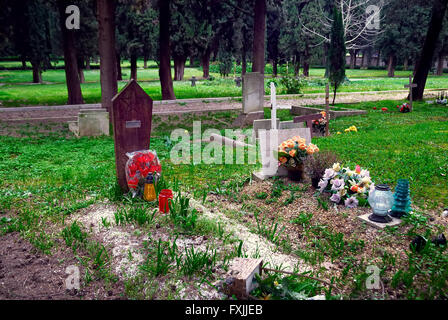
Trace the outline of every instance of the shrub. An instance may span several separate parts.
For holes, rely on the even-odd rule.
[[[301,89],[305,86],[305,81],[301,78],[296,78],[287,76],[280,79],[280,84],[286,89],[284,90],[286,94],[297,94],[301,93]]]

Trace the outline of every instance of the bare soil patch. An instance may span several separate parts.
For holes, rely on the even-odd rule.
[[[0,237],[0,300],[52,300],[107,299],[123,299],[122,292],[122,283],[118,282],[105,288],[104,283],[98,282],[90,283],[88,287],[83,287],[82,283],[79,291],[75,289],[69,290],[66,289],[65,281],[68,276],[65,272],[67,267],[73,265],[77,266],[78,262],[73,256],[70,250],[60,250],[50,255],[46,255],[39,252],[28,242],[22,239],[18,233],[10,233]],[[82,268],[79,269],[82,277]]]

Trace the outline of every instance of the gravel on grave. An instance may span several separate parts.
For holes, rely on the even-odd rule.
[[[284,201],[290,196],[290,192],[285,190],[275,203],[266,204],[265,200],[257,199],[256,195],[264,192],[270,196],[273,184],[269,181],[253,181],[241,189],[238,196],[245,195],[244,200],[235,202],[225,196],[213,195],[208,197],[209,205],[223,212],[228,211],[238,212],[242,215],[239,219],[247,228],[257,229],[256,216],[248,209],[252,206],[258,208],[260,221],[264,217],[268,227],[274,221],[279,223],[278,230],[283,230],[279,235],[281,239],[285,239],[292,247],[292,252],[298,249],[309,249],[313,246],[312,239],[307,239],[303,227],[290,222],[301,213],[312,213],[311,225],[325,225],[334,233],[343,233],[345,241],[363,240],[366,246],[362,249],[357,251],[354,255],[358,261],[365,260],[366,265],[380,263],[385,252],[397,256],[396,267],[387,267],[386,274],[382,279],[391,278],[397,270],[407,265],[407,257],[406,252],[412,239],[406,235],[409,226],[399,225],[397,233],[391,234],[368,226],[356,217],[371,212],[370,208],[361,207],[350,209],[340,206],[329,204],[328,211],[319,206],[315,197],[316,191],[310,187],[306,192],[296,191],[297,198],[290,205],[283,205]],[[346,264],[342,261],[344,257],[330,261],[330,257],[326,256],[323,263],[309,267],[315,271],[320,270],[322,278],[329,279],[333,276],[339,277]],[[430,218],[430,224],[436,234],[437,227],[441,226],[446,230],[448,226],[448,219],[444,219],[435,212],[424,211]],[[400,298],[400,293],[386,287],[389,298]],[[293,253],[290,253],[291,258],[301,260]],[[284,177],[284,180],[285,184],[291,183]],[[347,294],[350,288],[343,288]],[[304,183],[299,186],[305,187]]]
[[[81,222],[94,239],[102,243],[112,254],[112,271],[118,276],[120,280],[125,281],[137,277],[141,274],[139,267],[145,262],[146,256],[143,243],[149,240],[148,233],[141,232],[141,229],[132,224],[120,225],[117,226],[115,222],[115,213],[119,208],[115,204],[107,202],[102,203],[98,203],[79,211],[66,221],[66,225],[69,225],[75,221]],[[217,292],[216,287],[211,286],[207,283],[203,283],[198,286],[194,286],[195,279],[176,279],[174,283],[168,276],[156,277],[157,287],[161,288],[168,287],[173,288],[173,293],[177,291],[176,296],[181,299],[191,300],[212,299],[222,299],[226,296],[221,292]],[[179,252],[182,253],[194,246],[195,251],[206,251],[208,247],[217,241],[206,236],[196,236],[178,235],[176,242]],[[175,238],[170,230],[162,226],[151,229],[150,233],[152,241],[156,242],[159,240],[172,242]],[[217,281],[213,284],[218,285],[221,279],[224,278],[225,271],[217,267],[214,276]],[[106,228],[103,224],[103,219],[110,223],[110,227]],[[151,287],[154,287],[154,283],[151,283]],[[221,247],[218,242],[217,246]]]

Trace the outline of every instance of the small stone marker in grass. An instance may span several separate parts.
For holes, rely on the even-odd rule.
[[[193,77],[189,80],[191,81],[191,86],[194,87],[196,86],[196,82],[197,80],[195,76],[191,76]]]
[[[114,138],[116,165],[116,171],[119,185],[124,193],[129,191],[126,179],[125,170],[125,165],[128,159],[125,153],[142,150],[147,150],[150,145],[150,140],[152,119],[153,101],[138,84],[135,80],[131,80],[112,100],[112,121],[114,128]]]
[[[413,84],[412,81],[412,77],[410,74],[409,79],[409,84],[403,86],[406,88],[409,88],[409,95],[410,107],[410,111],[414,110],[413,109],[413,100],[412,89],[418,86],[417,84]]]
[[[244,299],[248,297],[251,291],[255,289],[258,285],[255,281],[255,274],[261,275],[262,270],[263,260],[261,259],[239,258],[235,258],[231,263],[229,270],[229,279],[230,285],[226,288],[228,295],[235,295],[239,299]]]
[[[237,87],[241,87],[242,78],[240,77],[236,77],[235,79],[235,83]]]

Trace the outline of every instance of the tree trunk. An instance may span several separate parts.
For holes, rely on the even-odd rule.
[[[161,84],[162,94],[162,100],[174,100],[175,98],[171,73],[170,56],[170,11],[170,0],[158,0],[159,12],[159,26],[160,30],[159,35],[159,52],[160,56],[159,75]]]
[[[118,81],[122,81],[123,79],[122,72],[121,61],[121,57],[119,53],[117,53],[116,56],[116,65],[117,75],[117,79]]]
[[[379,67],[380,63],[381,52],[379,50],[378,52],[377,61],[376,62],[376,66]]]
[[[403,70],[406,71],[408,70],[409,65],[409,61],[408,57],[405,57],[404,61]]]
[[[389,55],[388,66],[388,77],[394,77],[395,67],[395,60],[396,60],[394,55],[392,54]]]
[[[78,71],[78,77],[81,84],[85,83],[85,79],[84,70],[81,68],[79,68]]]
[[[245,48],[243,48],[242,55],[242,59],[241,63],[242,67],[242,76],[246,74],[247,70],[247,65],[246,52]]]
[[[297,77],[299,76],[300,70],[300,66],[301,60],[300,56],[296,55],[294,58],[293,64],[294,68],[294,76]]]
[[[194,60],[195,60],[193,56],[191,56],[189,61],[189,65],[190,67],[194,67],[195,63]]]
[[[335,105],[335,101],[337,92],[337,87],[335,87],[334,90],[334,94],[332,103],[333,107]]]
[[[361,69],[367,69],[365,64],[366,64],[366,54],[365,50],[362,54],[361,67]]]
[[[370,65],[371,67],[372,57],[372,53],[370,48],[368,51],[367,49],[366,56],[366,62],[365,69],[369,69]]]
[[[435,0],[433,4],[432,14],[431,19],[426,37],[419,61],[418,68],[415,73],[416,74],[412,82],[418,86],[412,89],[412,93],[415,100],[422,100],[428,74],[430,70],[435,49],[440,32],[442,28],[444,18],[448,3],[448,0]]]
[[[78,77],[81,84],[85,83],[84,66],[84,61],[85,61],[83,57],[78,57],[77,61],[78,73]]]
[[[131,68],[131,70],[130,79],[133,79],[137,81],[137,56],[136,54],[132,54],[130,58]]]
[[[143,68],[146,69],[148,68],[148,58],[145,54],[144,59],[144,64]]]
[[[81,88],[80,81],[80,76],[79,72],[82,72],[82,70],[78,65],[78,60],[76,47],[75,30],[70,30],[65,27],[65,8],[69,5],[68,1],[58,1],[58,6],[60,17],[60,23],[62,34],[65,69],[66,81],[68,95],[68,99],[67,104],[71,105],[76,104],[84,104]]]
[[[438,76],[442,76],[443,74],[443,69],[445,68],[443,68],[445,56],[441,53],[440,55],[439,53],[437,64],[437,74]]]
[[[182,81],[184,76],[184,71],[187,58],[185,57],[175,57],[173,58],[174,62],[174,69],[175,73],[174,80],[177,81]]]
[[[276,59],[272,61],[273,69],[273,77],[277,77],[278,73],[278,63]]]
[[[98,24],[99,56],[100,54],[100,79],[101,85],[102,107],[107,109],[110,113],[112,105],[112,98],[116,95],[118,90],[117,79],[117,68],[115,38],[115,18],[116,0],[97,0]]]
[[[91,65],[90,58],[87,58],[85,62],[86,70],[91,70]]]
[[[25,56],[22,56],[21,60],[22,64],[22,70],[26,70],[26,60]]]
[[[208,48],[207,49],[201,58],[201,63],[203,70],[203,77],[204,79],[208,79],[210,75],[209,72],[210,62],[211,50],[212,49]]]
[[[306,60],[304,60],[303,67],[303,74],[305,77],[309,77],[309,70],[310,66],[308,61]]]
[[[350,69],[355,69],[356,63],[356,51],[350,51]]]
[[[254,13],[253,53],[253,59],[252,72],[259,72],[264,74],[265,60],[265,41],[266,19],[266,0],[255,0]]]
[[[32,66],[33,74],[33,83],[42,83],[42,71],[41,67],[40,62],[31,62]]]

